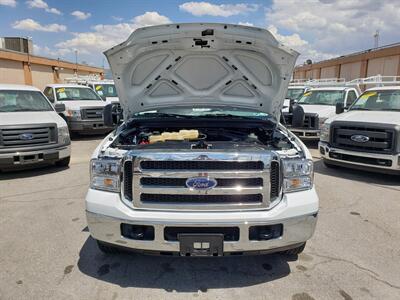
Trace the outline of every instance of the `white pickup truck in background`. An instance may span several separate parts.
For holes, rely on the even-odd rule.
[[[392,173],[400,175],[400,77],[386,76],[388,77],[376,76],[360,80],[360,84],[369,84],[374,83],[382,86],[367,89],[354,103],[347,112],[339,111],[339,113],[326,121],[322,128],[319,145],[319,149],[325,165],[329,167],[337,165],[356,169],[364,169],[386,173]],[[381,80],[386,78],[386,82]]]
[[[339,105],[346,108],[350,106],[357,98],[359,94],[358,87],[342,85],[328,86],[317,87],[318,85],[314,80],[308,90],[295,103],[297,107],[296,113],[300,112],[301,117],[294,116],[293,107],[291,106],[283,109],[283,116],[286,126],[295,134],[303,140],[319,140],[320,136],[320,129],[325,121],[336,114],[336,106]],[[326,85],[326,81],[324,81],[324,85]]]
[[[104,125],[103,116],[104,107],[108,104],[96,93],[89,87],[76,84],[48,84],[44,90],[44,93],[53,105],[60,103],[65,104],[65,111],[59,114],[66,120],[71,133],[105,133],[110,132],[113,128]]]
[[[67,125],[63,118],[59,116],[57,112],[62,112],[65,108],[63,104],[58,104],[53,107],[40,90],[34,87],[22,85],[0,84],[0,170],[22,168],[51,163],[64,167],[69,165],[71,152],[70,139]]]

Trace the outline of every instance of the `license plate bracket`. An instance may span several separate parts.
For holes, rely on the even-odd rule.
[[[180,256],[223,256],[223,248],[224,234],[179,234],[177,235],[180,246]]]

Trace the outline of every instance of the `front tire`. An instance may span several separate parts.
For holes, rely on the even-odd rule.
[[[65,158],[64,158],[60,160],[55,163],[57,165],[55,166],[62,167],[68,167],[70,162],[70,156]]]
[[[116,254],[120,252],[120,250],[118,248],[111,245],[107,243],[97,240],[96,239],[97,245],[100,251],[106,254]]]
[[[286,250],[281,253],[287,256],[292,256],[297,255],[301,253],[302,253],[305,248],[306,244],[306,242],[303,243],[303,244],[295,248]]]

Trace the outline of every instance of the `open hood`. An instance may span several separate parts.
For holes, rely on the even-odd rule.
[[[236,25],[222,24],[173,24],[140,28],[133,32],[125,42],[110,49],[105,52],[111,68],[125,119],[137,112],[163,107],[180,106],[227,106],[254,109],[278,117],[280,113],[298,53],[282,45],[265,29]]]

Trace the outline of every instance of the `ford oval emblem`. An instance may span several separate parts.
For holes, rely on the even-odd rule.
[[[20,140],[32,140],[34,137],[32,133],[24,133],[19,135]]]
[[[195,177],[191,178],[188,178],[186,181],[186,186],[191,189],[198,190],[206,190],[214,188],[217,184],[217,181],[214,179],[206,177]]]
[[[349,138],[351,138],[351,140],[359,143],[365,143],[369,141],[369,137],[364,135],[353,135]]]

